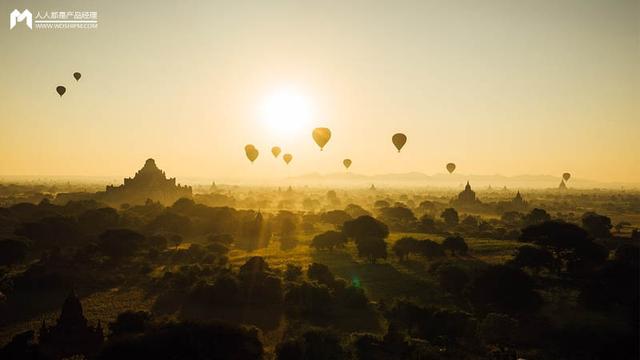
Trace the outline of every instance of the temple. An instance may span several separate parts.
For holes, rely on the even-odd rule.
[[[514,198],[509,201],[499,201],[496,205],[499,212],[514,211],[520,212],[524,212],[528,209],[529,205],[527,201],[525,201],[521,194],[519,190]]]
[[[133,178],[124,178],[124,185],[116,186],[110,185],[106,187],[106,192],[100,194],[100,200],[108,203],[117,204],[127,203],[132,204],[140,204],[145,203],[147,199],[155,200],[167,205],[172,204],[179,199],[184,197],[188,198],[192,198],[192,188],[189,186],[176,185],[176,178],[167,178],[165,172],[159,169],[156,165],[154,159],[148,159],[142,168],[137,172]]]
[[[480,200],[476,198],[476,193],[472,190],[469,181],[467,183],[464,190],[458,194],[458,197],[452,200],[451,204],[457,208],[471,207],[476,206],[481,204]]]
[[[563,179],[559,185],[558,189],[561,190],[567,190],[567,187],[565,182],[564,179]]]
[[[91,358],[96,355],[103,343],[104,339],[103,329],[98,321],[97,326],[89,326],[87,320],[84,316],[82,306],[76,294],[72,291],[64,302],[60,316],[54,326],[47,326],[44,320],[39,331],[39,345],[41,353],[48,359],[61,359],[73,356],[82,355],[86,358]]]

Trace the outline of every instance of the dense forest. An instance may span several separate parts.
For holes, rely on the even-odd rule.
[[[196,195],[167,205],[149,200],[144,204],[113,207],[90,199],[59,204],[46,198],[37,203],[19,202],[0,209],[0,359],[60,358],[72,355],[101,359],[154,358],[226,359],[630,359],[638,357],[639,235],[634,226],[639,196],[631,194],[612,199],[611,195],[598,193],[564,194],[539,192],[521,211],[509,210],[510,197],[471,211],[458,210],[443,196],[430,197],[396,191],[302,190],[249,189]],[[105,336],[95,349],[55,351],[38,343],[45,324],[53,324],[70,293],[79,298],[88,322]],[[561,210],[588,208],[582,215]]]

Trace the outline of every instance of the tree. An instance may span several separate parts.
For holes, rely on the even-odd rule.
[[[300,338],[287,340],[277,345],[276,350],[276,355],[278,360],[296,360],[300,359],[317,360],[339,360],[348,358],[347,353],[343,348],[341,344],[340,338],[336,333],[329,330],[310,330],[303,334]]]
[[[308,267],[307,271],[307,275],[309,279],[318,281],[321,284],[323,284],[331,288],[334,286],[335,280],[334,276],[326,265],[314,262]]]
[[[441,244],[431,240],[425,239],[418,242],[418,252],[428,259],[432,259],[445,256],[444,250]]]
[[[332,206],[336,206],[340,205],[340,200],[337,195],[337,193],[333,190],[329,190],[326,195],[327,200]]]
[[[622,222],[618,222],[614,227],[617,233],[620,234],[625,227],[630,227],[632,224],[630,222],[624,221],[620,221]]]
[[[501,221],[506,225],[510,226],[519,227],[524,219],[524,215],[522,213],[515,211],[508,211],[504,213],[503,213],[501,217]]]
[[[284,298],[285,309],[290,316],[298,316],[316,318],[322,318],[330,315],[333,305],[334,299],[329,289],[326,285],[319,284],[315,282],[303,281],[299,283],[293,283],[286,292]]]
[[[503,265],[493,265],[482,271],[476,278],[472,280],[467,289],[467,294],[469,299],[480,312],[503,312],[511,314],[535,311],[540,307],[542,301],[540,297],[534,290],[534,283],[530,276],[519,269]]]
[[[285,280],[291,281],[295,281],[299,279],[302,275],[302,267],[298,265],[292,264],[287,264],[286,267],[286,271],[285,269],[284,276]]]
[[[239,273],[240,277],[252,278],[258,275],[262,275],[266,273],[271,271],[268,264],[263,257],[259,256],[253,256],[246,261],[239,269]]]
[[[174,250],[176,250],[177,251],[179,247],[182,243],[183,241],[183,237],[177,234],[174,234],[169,237],[169,242],[172,246],[173,244]]]
[[[459,218],[458,213],[454,208],[447,208],[441,213],[441,217],[444,221],[447,226],[451,228],[457,226],[459,222]]]
[[[593,243],[586,231],[577,225],[560,221],[548,221],[538,224],[529,226],[523,229],[520,239],[523,241],[532,242],[547,249],[553,253],[560,269],[565,269],[572,272],[583,272],[588,271],[601,264],[606,260],[608,253],[606,249],[600,245]]]
[[[47,250],[72,246],[75,246],[81,243],[82,236],[77,222],[75,218],[59,216],[45,217],[37,221],[24,223],[15,231],[16,235],[25,237],[31,240],[33,248]]]
[[[142,311],[135,312],[130,310],[119,314],[114,322],[109,322],[109,329],[112,336],[117,336],[127,334],[144,333],[147,328],[150,326],[151,316],[148,312]]]
[[[466,255],[468,251],[468,246],[463,238],[459,236],[451,236],[444,239],[442,246],[445,250],[449,250],[455,257],[456,253],[462,255]]]
[[[339,247],[344,245],[347,241],[347,237],[341,232],[333,231],[328,231],[317,235],[312,239],[311,246],[319,250],[323,249],[332,251],[335,247]]]
[[[581,220],[583,228],[594,238],[611,238],[611,233],[610,231],[612,227],[611,220],[610,218],[606,216],[600,215],[594,212],[588,212],[583,215]]]
[[[323,222],[337,226],[335,227],[341,226],[347,221],[352,220],[352,218],[346,211],[340,210],[332,210],[322,214],[320,218]]]
[[[117,228],[120,218],[118,213],[115,209],[107,207],[108,208],[90,209],[86,211],[78,217],[79,224],[87,233],[94,234],[98,234],[110,228]]]
[[[417,252],[418,248],[418,242],[415,238],[409,237],[403,237],[394,243],[392,249],[397,257],[398,257],[401,262],[407,259],[409,254],[413,252]]]
[[[186,235],[190,232],[192,224],[191,223],[191,219],[189,217],[178,214],[171,211],[165,211],[154,219],[148,225],[148,229],[152,232],[169,232],[178,234],[182,235]]]
[[[407,301],[401,300],[397,300],[394,305],[385,315],[389,322],[408,329],[410,336],[420,338],[439,345],[455,346],[457,341],[465,338],[469,339],[474,335],[475,321],[468,313],[459,311],[444,309],[438,309],[431,307],[423,307]]]
[[[460,224],[465,227],[472,231],[477,229],[479,225],[479,218],[471,215],[467,215],[469,216],[464,217]]]
[[[379,259],[386,259],[387,255],[387,244],[383,238],[375,237],[367,237],[357,241],[357,247],[359,256],[367,258],[371,263],[375,263]]]
[[[0,266],[8,266],[21,263],[26,258],[27,252],[27,244],[21,241],[13,239],[5,239],[0,241]]]
[[[479,326],[479,333],[481,338],[488,344],[498,345],[498,346],[503,347],[512,344],[515,338],[515,333],[519,325],[518,321],[509,316],[509,315],[497,313],[489,313],[482,321]]]
[[[298,225],[300,221],[299,217],[295,214],[289,211],[282,210],[273,218],[273,222],[275,225],[275,229],[279,234],[280,238],[291,238],[295,237]]]
[[[423,214],[432,212],[436,209],[436,205],[435,203],[431,201],[426,200],[421,202],[420,203],[417,208],[418,213],[419,213]]]
[[[120,260],[132,256],[138,252],[145,242],[145,237],[141,234],[129,229],[111,229],[105,231],[99,236],[98,243],[98,249],[104,254],[115,260]]]
[[[352,238],[359,242],[360,239],[371,238],[369,237],[385,239],[389,234],[389,230],[387,226],[380,221],[375,219],[371,216],[365,215],[349,221],[345,222],[343,226],[343,232],[348,238]]]
[[[463,290],[470,280],[470,278],[464,269],[458,266],[449,264],[445,264],[438,267],[437,270],[437,274],[438,280],[440,287],[444,289],[451,294],[458,295],[462,294]]]
[[[129,338],[125,341],[110,341],[99,354],[98,359],[103,360],[116,359],[120,360],[137,359],[245,359],[263,359],[263,346],[258,337],[258,331],[254,328],[248,328],[225,323],[184,323],[170,323],[151,329],[140,336]]]
[[[543,268],[550,270],[554,269],[555,261],[552,254],[547,250],[543,248],[527,245],[528,246],[523,246],[518,249],[513,259],[508,263],[520,269],[525,268],[529,268],[536,274]]]
[[[367,215],[371,215],[370,213],[360,206],[355,204],[350,204],[346,206],[345,211],[351,218],[357,218],[361,216]]]
[[[625,264],[631,267],[637,268],[640,267],[640,247],[636,245],[628,244],[623,244],[616,249],[614,259],[618,262]]]
[[[380,219],[391,227],[391,229],[401,231],[410,231],[415,229],[415,224],[417,220],[415,216],[411,210],[405,207],[396,206],[394,207],[387,207],[379,209],[380,215]]]
[[[529,226],[539,224],[551,220],[551,216],[543,209],[535,208],[533,209],[532,209],[530,213],[524,216],[523,221],[525,225]]]
[[[425,213],[420,219],[418,224],[418,228],[419,232],[426,233],[435,233],[438,231],[435,220],[429,215]]]

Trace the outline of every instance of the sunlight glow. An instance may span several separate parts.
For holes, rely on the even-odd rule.
[[[299,134],[309,127],[312,119],[312,107],[309,98],[298,92],[291,89],[280,89],[270,94],[263,100],[261,110],[261,117],[268,129],[276,135],[295,135]]]

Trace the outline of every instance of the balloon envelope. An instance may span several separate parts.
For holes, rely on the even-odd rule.
[[[283,159],[287,165],[288,164],[289,164],[293,157],[292,156],[292,155],[287,153],[283,155]]]
[[[277,158],[281,152],[281,148],[277,146],[273,146],[275,147],[272,147],[271,151],[274,156],[275,157]]]
[[[64,95],[66,91],[66,88],[63,86],[57,86],[56,89],[57,93],[62,97],[62,95]]]
[[[566,172],[562,174],[562,176],[565,181],[568,181],[570,179],[571,175],[570,173]]]
[[[456,165],[453,163],[449,163],[446,165],[446,169],[447,169],[449,173],[453,173],[454,169],[455,171]]]
[[[248,159],[253,163],[257,158],[259,154],[259,152],[253,145],[249,144],[245,146],[245,152]]]
[[[392,136],[392,141],[397,149],[399,153],[405,144],[407,140],[407,136],[402,133],[397,133]]]
[[[73,77],[74,77],[76,81],[80,80],[81,76],[81,73],[77,72],[75,72],[73,73]]]
[[[326,128],[315,128],[312,133],[313,138],[316,143],[320,148],[322,150],[323,148],[328,142],[331,137],[331,133],[330,129]]]
[[[344,159],[343,162],[343,164],[347,170],[351,165],[352,163],[352,160],[350,159]]]

